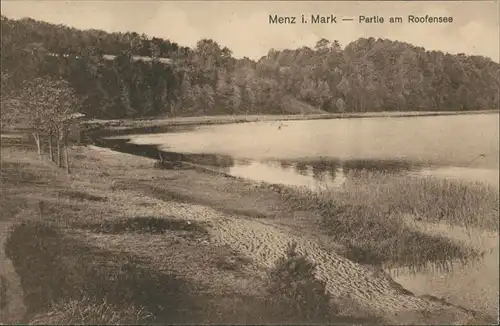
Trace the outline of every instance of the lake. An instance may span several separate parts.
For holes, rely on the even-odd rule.
[[[156,145],[168,154],[182,154],[182,160],[211,167],[232,175],[260,181],[312,187],[339,186],[344,182],[351,171],[366,170],[397,174],[401,173],[431,175],[469,181],[482,181],[498,187],[499,180],[499,113],[466,115],[392,118],[385,117],[375,118],[256,122],[223,125],[201,126],[187,132],[130,135],[130,142],[139,145]]]

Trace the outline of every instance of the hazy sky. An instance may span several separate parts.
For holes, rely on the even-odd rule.
[[[500,44],[499,23],[500,9],[498,1],[440,1],[422,1],[390,2],[368,1],[363,2],[315,1],[300,2],[282,1],[278,2],[258,1],[164,1],[92,1],[88,0],[72,1],[57,0],[43,1],[1,0],[2,15],[12,18],[30,17],[41,20],[73,26],[82,29],[94,28],[109,31],[132,31],[169,39],[182,45],[193,46],[200,38],[211,38],[231,49],[236,57],[247,56],[254,59],[266,54],[269,49],[297,48],[304,45],[311,46],[321,37],[339,41],[343,46],[360,37],[378,37],[404,41],[433,50],[440,50],[453,53],[480,54],[499,61]],[[356,17],[360,15],[370,16],[375,15],[384,16],[387,21],[390,16],[402,16],[406,23],[400,24],[360,24],[356,22],[346,22],[328,25],[269,25],[269,14],[308,16],[313,13],[319,14]],[[427,15],[435,16],[453,16],[453,24],[408,24],[405,19],[409,15]]]

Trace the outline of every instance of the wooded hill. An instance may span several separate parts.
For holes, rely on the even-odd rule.
[[[131,33],[109,33],[98,30],[81,30],[29,19],[14,20],[1,16],[2,36],[1,62],[2,66],[2,93],[14,89],[26,80],[46,75],[65,78],[78,94],[85,98],[83,110],[89,117],[110,118],[161,116],[183,116],[229,114],[339,112],[408,111],[459,111],[499,108],[499,64],[486,57],[461,54],[455,55],[429,50],[406,43],[383,39],[361,38],[343,47],[336,41],[319,40],[314,49],[306,47],[294,50],[273,50],[256,62],[247,58],[235,59],[230,50],[209,39],[200,40],[195,48],[183,47],[167,40]],[[141,60],[136,56],[151,57],[151,61]]]

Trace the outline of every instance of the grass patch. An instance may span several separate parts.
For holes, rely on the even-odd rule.
[[[458,182],[431,178],[391,177],[376,173],[365,171],[349,177],[345,186],[339,189],[332,189],[316,193],[303,188],[292,190],[278,189],[282,196],[296,209],[317,211],[321,218],[320,222],[331,237],[345,247],[343,254],[348,258],[361,263],[389,267],[407,266],[415,270],[420,270],[430,264],[446,269],[451,266],[451,262],[457,260],[463,261],[481,256],[481,253],[461,243],[455,242],[444,236],[426,234],[411,228],[404,220],[405,216],[428,221],[440,221],[455,225],[459,224],[467,227],[480,226],[492,229],[498,228],[498,216],[494,208],[498,203],[498,193],[487,186],[477,184],[469,185]],[[479,216],[486,216],[484,221]]]
[[[40,325],[47,324],[53,324],[74,325],[78,324],[89,325],[113,325],[136,324],[142,324],[150,322],[152,318],[152,314],[143,309],[138,309],[132,304],[120,306],[108,303],[106,299],[99,299],[87,297],[82,297],[81,299],[64,301],[51,304],[48,312],[30,320],[30,324]]]
[[[145,182],[132,182],[128,180],[120,180],[113,183],[111,190],[134,191],[140,191],[144,194],[165,201],[173,201],[181,203],[204,205],[209,206],[227,214],[232,214],[241,215],[253,218],[266,218],[270,215],[256,210],[255,207],[240,208],[235,205],[228,205],[228,202],[223,200],[215,200],[212,198],[193,193],[193,191],[188,188],[175,188],[175,189],[153,185]]]
[[[21,278],[28,310],[27,319],[51,309],[53,302],[78,302],[85,298],[92,298],[97,306],[104,302],[115,307],[135,307],[153,315],[152,322],[171,323],[193,321],[193,314],[185,309],[193,306],[196,301],[191,292],[191,286],[181,278],[161,273],[150,267],[144,259],[128,254],[99,250],[83,244],[46,225],[35,223],[19,225],[11,234],[6,245],[6,251]],[[131,323],[139,323],[138,319]]]
[[[174,201],[184,203],[189,203],[192,196],[182,194],[162,188],[153,186],[139,182],[132,182],[132,180],[118,180],[113,182],[110,188],[110,190],[114,191],[118,190],[125,191],[129,191],[131,190],[138,191],[138,190],[150,196],[166,201]]]
[[[86,201],[92,201],[103,202],[107,201],[107,198],[93,195],[80,191],[68,190],[64,190],[66,191],[62,191],[58,192],[59,196],[68,198],[73,200]]]
[[[159,169],[169,170],[176,169],[180,170],[185,169],[192,169],[192,167],[186,165],[181,162],[173,161],[158,161],[153,164],[153,166],[154,168]]]
[[[145,234],[162,234],[171,231],[183,231],[204,236],[208,235],[207,230],[200,223],[179,219],[172,217],[168,218],[146,217],[134,217],[132,218],[123,218],[120,220],[109,221],[104,221],[100,223],[90,223],[79,225],[82,227],[90,231],[97,233],[112,234],[134,233]]]
[[[3,184],[13,184],[11,185],[20,184],[37,184],[41,185],[46,184],[46,181],[41,178],[40,175],[34,173],[29,170],[30,165],[22,163],[16,163],[6,162],[2,161],[1,165],[0,176],[0,182]]]
[[[420,219],[432,222],[440,221],[453,225],[481,228],[499,232],[499,213],[498,208],[500,204],[499,191],[495,187],[478,182],[465,183],[460,181],[429,176],[400,176],[392,177],[379,173],[362,171],[347,178],[350,180],[341,191],[327,191],[324,195],[348,203],[362,203],[366,206],[370,206],[379,211],[394,215],[410,214]]]
[[[331,207],[322,211],[322,224],[326,228],[327,233],[346,247],[344,254],[349,259],[362,263],[374,265],[384,265],[388,267],[407,266],[419,269],[426,267],[428,263],[439,264],[445,266],[453,260],[458,259],[466,260],[479,254],[474,250],[453,242],[445,237],[428,235],[411,229],[405,225],[402,221],[371,209],[365,206],[353,205],[339,205],[334,202],[330,202]]]
[[[7,280],[4,276],[0,275],[0,309],[4,309],[8,305],[7,296]]]

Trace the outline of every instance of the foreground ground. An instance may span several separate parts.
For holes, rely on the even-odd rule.
[[[76,310],[84,302],[97,307],[103,299],[122,310],[137,312],[131,319],[140,322],[153,321],[167,323],[305,323],[311,320],[299,320],[269,302],[267,273],[285,252],[288,243],[295,240],[298,251],[317,264],[316,277],[324,281],[338,312],[332,323],[490,323],[491,318],[428,296],[417,297],[393,281],[381,268],[381,264],[404,265],[416,263],[404,257],[414,254],[420,260],[431,259],[440,260],[439,254],[429,255],[432,249],[462,258],[473,255],[473,251],[439,236],[434,237],[409,229],[390,220],[383,223],[374,209],[375,222],[338,220],[332,225],[325,224],[317,201],[278,188],[259,186],[252,183],[189,169],[163,170],[155,168],[155,161],[95,147],[76,147],[72,149],[72,175],[67,175],[50,163],[38,161],[33,150],[6,144],[2,147],[2,196],[0,221],[2,238],[1,265],[2,285],[7,288],[1,309],[3,322],[38,320],[38,322],[65,322],[60,315],[62,310]],[[387,250],[394,247],[399,235],[401,247],[416,243],[424,249]],[[380,244],[378,231],[390,241]],[[356,239],[361,245],[355,246],[356,232],[368,240]],[[493,229],[498,226],[486,223],[485,228]],[[342,232],[351,239],[335,233]],[[52,300],[58,304],[48,306]]]

